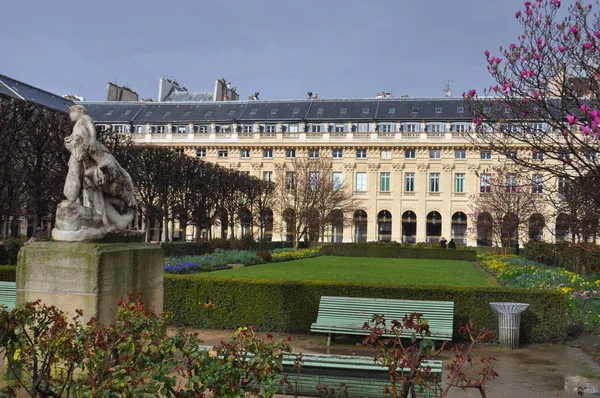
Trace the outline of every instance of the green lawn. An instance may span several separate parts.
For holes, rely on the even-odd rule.
[[[280,280],[309,280],[332,281],[347,281],[369,283],[407,284],[424,284],[462,286],[501,286],[491,275],[467,261],[461,261],[422,259],[377,258],[322,256],[313,258],[284,262],[258,265],[254,266],[206,273],[201,275],[247,278],[260,278]]]

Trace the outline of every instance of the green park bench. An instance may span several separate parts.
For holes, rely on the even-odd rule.
[[[301,370],[295,364],[296,354],[283,353],[283,372],[288,378],[294,392],[300,396],[315,396],[319,385],[332,389],[340,389],[343,384],[347,389],[347,397],[390,397],[391,395],[384,394],[385,385],[390,383],[387,368],[375,363],[373,357],[318,354],[302,354]],[[413,398],[429,398],[439,395],[443,369],[441,360],[431,360],[422,362],[422,369],[429,367],[429,375],[424,384],[415,386],[414,393],[409,396]],[[285,384],[279,387],[279,393],[286,394],[292,393]],[[204,350],[210,350],[212,346],[200,346]],[[397,388],[401,387],[399,382]]]
[[[327,346],[331,344],[332,335],[339,334],[362,335],[370,335],[369,331],[363,328],[365,322],[369,322],[374,314],[383,314],[391,329],[391,320],[402,320],[404,316],[414,312],[422,314],[422,319],[426,320],[431,334],[428,338],[434,340],[452,340],[453,328],[454,302],[446,301],[403,300],[391,299],[344,297],[322,296],[319,306],[317,321],[311,325],[311,332],[322,333],[328,333]],[[401,337],[411,338],[412,330],[405,330]]]
[[[16,302],[16,282],[12,282],[0,281],[0,306],[6,306],[7,310],[11,310],[15,308]]]

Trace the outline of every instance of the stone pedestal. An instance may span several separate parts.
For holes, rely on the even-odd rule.
[[[118,301],[128,296],[130,292],[141,292],[147,307],[158,313],[163,311],[164,253],[158,245],[146,243],[61,242],[60,242],[37,242],[24,246],[19,253],[17,271],[17,308],[26,302],[40,299],[45,305],[52,305],[74,316],[76,308],[83,310],[83,321],[87,322],[91,317],[95,317],[105,324],[111,323],[114,319]]]

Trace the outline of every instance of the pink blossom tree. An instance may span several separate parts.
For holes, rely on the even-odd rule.
[[[514,158],[515,162],[529,170],[549,176],[570,180],[572,184],[597,185],[600,177],[600,165],[597,155],[600,138],[600,17],[593,5],[577,0],[568,7],[563,7],[560,0],[536,0],[524,2],[524,9],[516,13],[516,17],[523,27],[523,32],[507,47],[500,47],[496,56],[486,49],[487,69],[496,82],[479,94],[474,89],[462,94],[474,116],[475,131],[468,135],[474,143],[491,148],[500,153],[508,155],[517,149],[526,149],[531,153]],[[593,200],[594,212],[600,213],[600,202]]]

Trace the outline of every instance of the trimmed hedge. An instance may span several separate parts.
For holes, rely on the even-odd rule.
[[[281,248],[287,248],[292,247],[292,243],[288,242],[258,242],[246,239],[244,240],[233,240],[215,239],[215,240],[196,242],[185,242],[163,243],[161,246],[165,253],[165,257],[178,257],[202,255],[213,253],[216,249],[231,250],[271,250]]]
[[[16,281],[16,266],[10,265],[0,265],[0,281],[5,281],[12,282]]]
[[[164,310],[172,314],[168,321],[174,325],[183,325],[201,329],[211,328],[235,329],[240,326],[255,325],[258,330],[284,332],[309,332],[311,323],[316,321],[320,297],[324,295],[398,299],[455,301],[454,331],[456,336],[458,329],[472,319],[477,327],[498,331],[498,319],[489,306],[488,302],[519,302],[530,303],[530,308],[522,314],[520,338],[522,342],[554,342],[563,340],[566,335],[566,303],[564,295],[560,292],[523,289],[428,286],[393,285],[311,281],[276,281],[261,279],[250,279],[211,277],[199,275],[165,275]]]
[[[17,265],[17,256],[20,249],[23,245],[23,241],[9,238],[4,243],[0,244],[0,264]]]
[[[476,261],[476,251],[467,249],[463,250],[440,249],[408,248],[393,244],[383,245],[360,244],[352,243],[343,243],[339,244],[322,246],[321,255],[341,256],[364,257],[412,258],[435,259]]]
[[[576,243],[559,243],[555,244],[542,242],[530,242],[525,245],[521,255],[527,259],[551,266],[564,268],[572,272],[583,275],[589,275],[600,274],[600,247],[594,244],[588,242]]]

